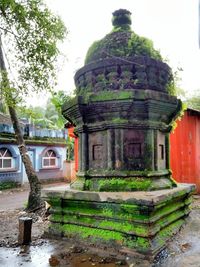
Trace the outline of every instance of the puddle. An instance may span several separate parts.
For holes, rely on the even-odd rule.
[[[87,251],[80,246],[80,248],[72,245],[68,242],[57,240],[40,240],[37,244],[29,246],[25,246],[13,248],[0,247],[0,266],[5,267],[51,267],[49,266],[65,267],[115,267],[119,266],[126,267],[128,266],[125,261],[117,259],[117,253],[116,257],[108,256],[112,254],[101,254],[102,257],[96,255],[91,251]],[[165,251],[158,257],[161,257],[154,266],[159,267],[200,267],[200,240],[198,235],[191,234],[189,239],[185,238],[183,242],[179,240],[179,242],[173,241],[168,256]],[[151,264],[139,262],[133,259],[133,265],[138,267],[151,266]]]
[[[45,267],[49,267],[49,261],[48,261],[51,255],[55,249],[55,245],[48,243],[50,242],[46,242],[39,246],[28,246],[13,248],[8,248],[0,247],[0,266],[7,267],[19,267],[17,266],[34,267],[38,266]]]
[[[100,257],[96,255],[85,252],[82,248],[80,252],[74,250],[67,244],[60,241],[52,241],[48,240],[41,243],[41,244],[33,246],[23,246],[15,248],[10,248],[0,247],[0,266],[7,267],[17,267],[21,266],[28,267],[48,267],[53,266],[64,267],[114,267],[118,266],[127,267],[129,266],[124,262],[111,257]]]

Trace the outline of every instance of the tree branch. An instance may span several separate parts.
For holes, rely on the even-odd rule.
[[[16,36],[17,37],[13,32],[0,26],[0,29],[4,31],[5,32],[9,32],[11,34]]]

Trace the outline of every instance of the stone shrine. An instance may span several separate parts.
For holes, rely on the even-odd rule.
[[[113,13],[113,31],[105,36],[102,40],[95,42],[88,50],[84,67],[78,70],[75,76],[76,94],[75,98],[63,104],[63,114],[65,118],[75,125],[75,131],[79,138],[79,168],[76,181],[72,183],[70,189],[52,190],[43,190],[43,196],[51,205],[51,212],[49,234],[72,238],[100,245],[115,246],[120,249],[126,247],[144,254],[155,255],[165,246],[167,240],[179,230],[189,212],[189,206],[194,186],[190,185],[179,185],[173,180],[169,162],[169,136],[173,122],[181,112],[182,104],[173,94],[173,78],[170,67],[163,62],[159,52],[154,49],[151,41],[134,33],[130,27],[131,23],[130,12],[121,8]]]

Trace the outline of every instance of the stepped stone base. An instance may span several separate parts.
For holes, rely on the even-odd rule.
[[[49,188],[44,189],[42,193],[44,200],[48,202],[51,206],[50,213],[50,225],[48,231],[49,235],[71,238],[85,242],[91,242],[98,245],[104,245],[109,247],[115,247],[120,250],[125,248],[133,250],[150,256],[155,255],[166,245],[166,241],[170,239],[174,234],[178,232],[189,212],[189,206],[191,202],[191,195],[194,190],[194,186],[179,184],[177,188],[172,189],[148,192],[102,192],[80,191],[68,189],[64,186],[59,189]]]

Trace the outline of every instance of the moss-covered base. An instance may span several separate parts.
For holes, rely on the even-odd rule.
[[[79,177],[72,183],[71,184],[71,188],[77,190],[91,191],[102,192],[122,192],[145,191],[151,191],[167,189],[171,189],[177,186],[176,182],[167,175],[158,177],[141,176],[143,177],[137,176],[139,177],[113,177],[93,178],[95,177],[89,178]]]
[[[139,177],[130,177],[126,178],[122,177],[117,177],[115,178],[98,178],[86,179],[84,182],[84,190],[92,191],[107,192],[122,192],[143,191],[151,191],[163,189],[170,189],[174,187],[176,187],[176,183],[172,180],[169,178],[165,177],[161,178],[161,177],[157,178]]]
[[[73,238],[87,242],[110,246],[114,246],[118,248],[125,247],[150,255],[154,255],[164,247],[168,239],[179,230],[189,212],[189,205],[191,201],[190,195],[194,189],[192,185],[187,185],[168,190],[149,192],[108,192],[93,192],[69,190],[65,192],[65,189],[57,191],[47,189],[43,190],[43,198],[51,204],[51,211],[50,221],[49,234],[64,237]]]

